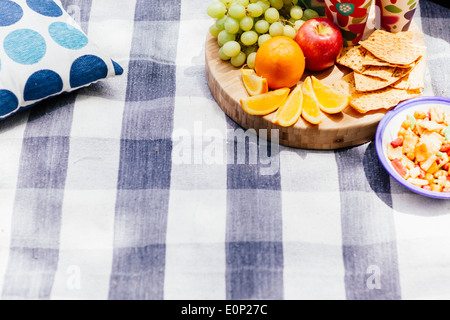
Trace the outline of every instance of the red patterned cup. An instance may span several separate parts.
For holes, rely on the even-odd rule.
[[[325,0],[325,9],[327,18],[333,21],[341,30],[345,41],[348,46],[355,45],[360,41],[364,34],[370,10],[373,0]]]
[[[419,0],[375,0],[376,8],[376,27],[387,31],[394,32],[408,31],[410,26],[418,4]]]

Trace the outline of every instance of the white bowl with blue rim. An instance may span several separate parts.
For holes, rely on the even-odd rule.
[[[380,161],[383,166],[391,176],[394,179],[403,186],[411,191],[424,196],[439,199],[450,199],[450,193],[444,192],[429,191],[414,185],[399,175],[393,167],[387,155],[387,145],[397,137],[401,125],[408,115],[413,115],[415,111],[423,111],[428,112],[431,106],[441,106],[445,112],[450,113],[450,98],[444,97],[433,97],[420,97],[411,99],[401,103],[395,108],[386,113],[378,125],[375,138],[375,142],[377,154]]]

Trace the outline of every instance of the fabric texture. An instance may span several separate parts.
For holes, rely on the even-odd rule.
[[[123,74],[122,67],[101,51],[95,44],[90,41],[70,15],[66,12],[59,1],[47,0],[0,0],[0,41],[3,50],[0,51],[0,119],[6,118],[21,109],[29,107],[46,98],[75,90],[112,76]]]
[[[124,74],[69,93],[47,99],[0,122],[0,299],[210,300],[272,299],[276,300],[327,299],[345,300],[450,299],[450,202],[421,197],[405,189],[388,175],[378,160],[373,142],[343,150],[319,151],[290,148],[258,138],[252,131],[244,130],[224,114],[212,96],[205,75],[205,38],[212,21],[205,13],[209,0],[63,0],[62,5],[89,38],[123,67]],[[415,22],[423,32],[428,50],[425,95],[449,96],[450,10],[431,2],[420,0]]]

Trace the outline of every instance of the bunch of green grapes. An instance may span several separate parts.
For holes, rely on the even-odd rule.
[[[298,0],[215,0],[207,6],[207,14],[216,21],[209,29],[210,34],[216,38],[220,48],[218,53],[221,59],[225,61],[230,61],[233,66],[240,67],[246,64],[249,68],[254,69],[254,63],[257,50],[264,42],[273,37],[278,36],[284,36],[294,39],[300,26],[306,21],[320,16],[315,10],[302,8],[298,3]]]

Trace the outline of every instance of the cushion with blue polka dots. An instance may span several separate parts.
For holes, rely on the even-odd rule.
[[[124,73],[122,67],[100,50],[83,32],[80,27],[64,9],[59,0],[0,0],[0,119],[3,119],[23,109],[29,108],[44,99],[66,92],[70,92],[98,81]]]

